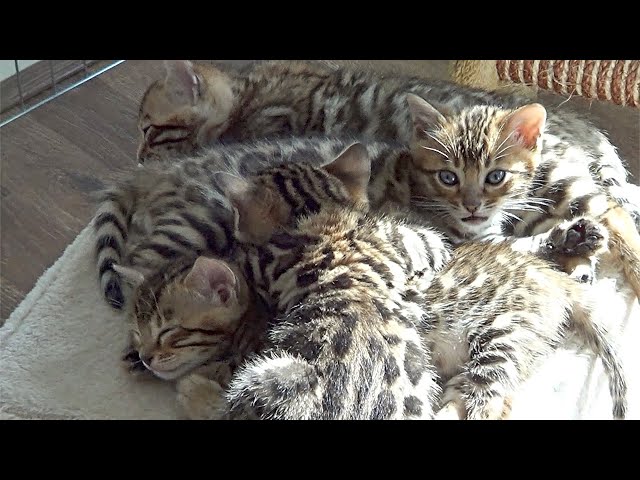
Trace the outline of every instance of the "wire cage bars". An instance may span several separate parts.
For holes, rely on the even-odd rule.
[[[40,106],[90,80],[125,61],[123,60],[41,60],[25,68],[20,68],[19,60],[13,60],[15,74],[4,80],[0,83],[0,127],[5,125]]]

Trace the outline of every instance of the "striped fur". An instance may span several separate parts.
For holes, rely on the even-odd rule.
[[[436,364],[445,384],[446,409],[462,410],[467,418],[500,418],[510,394],[531,374],[538,362],[556,347],[568,325],[574,327],[603,359],[610,374],[615,417],[623,417],[626,409],[626,385],[618,359],[603,330],[590,317],[587,286],[579,284],[557,270],[563,257],[592,256],[606,243],[606,231],[571,224],[548,240],[555,247],[547,260],[514,252],[508,244],[478,243],[461,247],[451,255],[446,238],[407,213],[372,214],[361,207],[348,207],[348,197],[362,201],[367,182],[356,182],[362,191],[348,187],[355,174],[369,174],[353,164],[368,161],[362,149],[353,148],[341,168],[349,167],[349,175],[340,175],[342,187],[320,170],[307,165],[284,165],[276,169],[287,181],[265,172],[229,193],[239,213],[236,223],[236,235],[245,242],[247,274],[276,310],[274,325],[268,332],[269,347],[240,367],[233,376],[226,396],[214,383],[207,396],[206,383],[189,381],[188,390],[200,392],[200,412],[192,403],[191,412],[197,418],[326,419],[375,419],[430,418],[437,390],[428,349],[437,353]],[[264,211],[254,200],[258,197],[270,199],[268,212],[276,212],[259,232],[241,217]],[[595,237],[604,242],[581,248]],[[331,192],[321,201],[321,192]],[[578,233],[579,242],[568,232]]]
[[[449,82],[414,78],[390,77],[381,78],[363,71],[336,70],[301,62],[265,62],[243,72],[224,72],[214,67],[185,61],[166,61],[167,75],[163,80],[154,82],[147,90],[141,102],[138,124],[141,135],[138,156],[140,162],[178,154],[193,153],[219,140],[235,141],[261,137],[289,135],[299,136],[313,134],[338,135],[350,134],[406,143],[411,139],[411,124],[405,102],[406,92],[413,92],[430,100],[458,106],[473,104],[518,104],[518,98],[502,97],[480,90],[464,88]]]
[[[268,310],[264,309],[244,279],[244,273],[233,263],[205,257],[185,257],[174,262],[166,270],[143,277],[136,287],[127,311],[131,340],[122,359],[125,367],[131,374],[150,373],[164,380],[172,380],[184,377],[203,375],[217,384],[226,387],[234,370],[246,357],[260,349],[263,345],[267,328]]]
[[[623,208],[614,198],[615,192],[592,175],[599,160],[592,155],[572,146],[561,136],[550,133],[545,134],[545,129],[554,132],[553,118],[547,118],[545,109],[537,103],[513,110],[484,106],[473,107],[457,113],[436,110],[432,105],[417,97],[411,97],[409,101],[414,121],[416,136],[411,150],[417,178],[412,194],[414,204],[433,213],[439,226],[458,242],[471,239],[490,238],[501,240],[507,235],[539,241],[556,225],[565,220],[586,216],[601,222],[609,228],[610,246],[603,259],[617,266],[640,297],[640,236],[631,215],[640,212],[627,202]],[[455,175],[458,181],[449,186],[440,179],[442,172]],[[503,172],[503,180],[492,185],[488,179],[493,172]],[[564,127],[567,131],[580,128],[568,122]],[[600,175],[606,169],[613,173],[614,168],[601,164]],[[481,221],[469,222],[471,217],[478,217]]]
[[[297,163],[325,164],[333,160],[354,141],[348,139],[328,138],[291,139],[277,141],[262,140],[242,145],[213,147],[200,156],[183,158],[180,162],[165,163],[159,162],[135,171],[117,182],[103,193],[102,200],[93,222],[97,238],[96,257],[102,291],[110,305],[121,309],[126,297],[126,287],[113,269],[113,265],[133,266],[143,274],[148,274],[159,270],[186,255],[208,254],[224,257],[232,250],[232,210],[220,188],[220,171],[243,177],[279,162],[286,161]],[[367,147],[370,156],[383,164],[388,156],[395,158],[393,147],[380,143],[371,143]],[[401,194],[408,199],[408,191]]]
[[[150,86],[141,103],[138,126],[141,132],[139,162],[178,154],[193,153],[219,140],[235,141],[258,137],[315,134],[338,135],[352,134],[364,138],[410,144],[414,130],[407,102],[407,93],[415,94],[440,108],[455,112],[475,106],[489,106],[511,109],[525,105],[529,100],[513,95],[500,95],[433,79],[381,76],[368,72],[345,69],[332,70],[315,65],[298,62],[268,62],[239,73],[223,72],[215,68],[183,61],[167,62],[168,76]],[[628,173],[615,148],[604,133],[565,106],[548,109],[548,120],[543,136],[542,153],[549,177],[564,175],[570,178],[576,176],[565,169],[565,164],[582,164],[580,175],[604,187],[610,197],[631,213],[640,232],[640,187],[627,182]],[[198,93],[187,102],[184,95],[175,94],[194,84],[198,85]]]

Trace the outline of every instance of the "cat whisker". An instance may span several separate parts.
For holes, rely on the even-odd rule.
[[[449,160],[449,156],[443,152],[437,149],[425,146],[422,146],[422,148],[438,153],[448,160]]]
[[[502,213],[505,218],[512,218],[519,222],[523,221],[522,220],[521,218],[514,214],[505,210]]]
[[[427,131],[423,132],[442,146],[444,150],[448,152],[449,150],[449,148],[441,141],[434,135]]]
[[[508,135],[507,135],[503,141],[501,143],[496,149],[498,151],[497,154],[499,154],[501,153],[512,146],[514,145],[511,145],[507,146],[504,150],[500,150],[501,148],[507,140],[511,137],[514,132],[513,131]],[[500,132],[502,130],[501,128]]]

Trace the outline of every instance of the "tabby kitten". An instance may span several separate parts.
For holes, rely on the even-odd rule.
[[[130,328],[131,341],[123,357],[124,365],[130,373],[149,372],[162,380],[173,380],[193,374],[204,375],[222,385],[227,385],[235,368],[249,355],[262,348],[267,327],[268,314],[246,283],[243,272],[233,263],[210,257],[201,256],[196,258],[188,257],[174,261],[166,270],[145,276],[132,267],[116,266],[117,272],[135,287],[132,301],[127,312]]]
[[[255,66],[247,72],[233,73],[185,61],[167,61],[167,77],[150,85],[142,100],[138,123],[141,134],[138,156],[140,162],[169,155],[192,153],[219,140],[244,140],[248,138],[284,135],[334,134],[343,135],[349,133],[378,140],[397,141],[407,145],[413,140],[414,128],[407,102],[407,93],[412,93],[442,108],[453,112],[479,105],[513,109],[526,105],[529,100],[512,95],[499,95],[442,81],[403,77],[380,77],[372,73],[345,69],[333,70],[299,62],[269,62]],[[602,186],[610,197],[631,212],[640,231],[640,187],[627,183],[627,172],[622,161],[604,133],[574,113],[564,110],[549,113],[549,118],[543,134],[542,153],[544,167],[537,181],[560,185],[562,191],[569,191],[573,184],[585,178]],[[580,174],[576,175],[564,167],[568,164],[580,165]]]
[[[201,157],[185,158],[178,162],[167,163],[159,162],[142,169],[137,169],[116,182],[102,194],[102,200],[93,222],[96,238],[96,259],[102,290],[107,301],[115,308],[121,308],[125,303],[127,284],[123,285],[120,276],[114,269],[114,265],[131,266],[144,276],[160,271],[178,259],[187,256],[210,255],[226,259],[233,248],[232,209],[219,186],[219,172],[227,172],[243,176],[259,171],[274,163],[284,161],[324,164],[333,160],[353,142],[337,139],[284,139],[277,142],[262,140],[245,145],[221,146],[210,149]],[[374,157],[383,156],[388,149],[382,144],[371,144],[368,149]]]
[[[233,210],[220,186],[221,172],[232,172],[229,177],[249,175],[251,171],[262,171],[268,181],[278,181],[283,175],[269,164],[281,160],[330,166],[337,159],[348,159],[348,141],[337,139],[291,139],[275,143],[266,141],[213,149],[204,157],[187,159],[171,165],[154,165],[143,172],[138,170],[108,190],[95,218],[97,263],[106,298],[116,307],[121,308],[124,303],[123,287],[133,288],[133,295],[126,312],[131,326],[132,338],[123,358],[125,367],[133,373],[151,372],[160,378],[175,379],[194,372],[225,386],[229,376],[240,360],[257,348],[265,328],[264,319],[255,309],[256,298],[247,292],[243,272],[239,271],[232,234]],[[307,203],[294,208],[314,208],[315,202],[344,201],[329,185],[313,192]],[[385,155],[385,144],[371,144],[368,149],[370,156]],[[250,222],[255,233],[264,219],[256,218]],[[296,198],[297,182],[287,186]],[[260,198],[255,201],[262,205],[267,199]]]
[[[616,418],[625,416],[626,388],[622,370],[604,331],[590,317],[588,289],[559,271],[565,258],[576,256],[589,257],[604,248],[605,230],[583,219],[550,236],[554,249],[547,253],[560,265],[532,256],[514,252],[508,244],[479,243],[462,246],[451,256],[445,237],[429,227],[407,220],[407,214],[367,214],[361,204],[366,203],[369,174],[366,152],[357,144],[326,169],[343,183],[338,203],[320,201],[320,192],[340,193],[336,178],[308,165],[283,165],[278,171],[282,177],[271,174],[258,175],[259,183],[234,179],[226,190],[237,211],[236,236],[245,243],[249,276],[275,307],[277,317],[268,335],[270,347],[235,371],[226,396],[214,381],[208,392],[205,379],[192,377],[179,384],[199,418],[326,419],[371,419],[430,418],[437,389],[424,339],[437,355],[436,362],[445,380],[446,400],[470,418],[500,418],[504,412],[504,402],[531,373],[538,362],[556,347],[569,323],[602,358],[609,373]],[[346,195],[361,206],[348,208]],[[254,227],[255,219],[261,219],[259,230]],[[256,201],[266,197],[266,205]]]
[[[582,216],[594,217],[608,229],[610,253],[605,255],[626,277],[636,294],[640,297],[640,236],[629,213],[610,199],[605,188],[592,178],[589,171],[591,165],[579,149],[568,149],[561,159],[545,146],[553,137],[543,135],[546,128],[554,131],[554,120],[541,104],[531,104],[512,110],[489,106],[475,106],[456,112],[434,107],[419,96],[408,95],[409,108],[414,122],[414,138],[412,152],[415,179],[412,195],[415,204],[433,214],[439,227],[455,242],[473,239],[504,238],[504,234],[520,237],[519,243],[529,250],[536,248],[527,241],[540,243],[554,225],[565,220]]]

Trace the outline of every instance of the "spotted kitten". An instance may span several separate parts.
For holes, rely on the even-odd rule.
[[[518,243],[528,250],[536,249],[531,244],[541,243],[554,225],[573,218],[588,217],[602,223],[609,231],[609,250],[604,257],[623,273],[636,294],[640,297],[640,236],[629,213],[610,198],[606,189],[591,177],[589,169],[593,166],[579,149],[569,149],[560,157],[544,146],[554,137],[544,136],[545,129],[556,130],[553,117],[549,117],[541,104],[531,104],[512,110],[488,106],[476,106],[457,112],[451,112],[441,107],[437,109],[420,97],[409,94],[408,101],[414,124],[415,139],[411,146],[415,179],[412,197],[417,206],[432,213],[438,226],[455,242],[492,238],[502,240],[506,234],[519,237]]]
[[[224,72],[213,67],[193,64],[187,61],[167,61],[167,78],[153,83],[147,90],[141,104],[138,123],[141,134],[138,156],[140,162],[180,154],[191,154],[219,140],[227,141],[269,136],[322,134],[331,135],[353,134],[360,137],[409,144],[413,138],[414,128],[407,102],[407,93],[414,94],[446,111],[456,112],[476,106],[489,106],[513,109],[526,105],[529,100],[512,95],[503,96],[442,81],[403,77],[378,76],[372,73],[345,69],[332,70],[300,62],[266,62],[241,73]],[[627,183],[627,172],[622,161],[604,133],[567,109],[549,112],[541,149],[545,167],[537,180],[551,185],[561,182],[563,191],[584,179],[603,187],[608,195],[632,214],[640,231],[640,187]],[[580,165],[580,175],[566,169],[566,165]]]
[[[249,276],[275,307],[276,317],[268,335],[269,348],[238,368],[225,395],[216,384],[196,375],[178,383],[192,411],[200,418],[314,419],[383,419],[430,418],[437,391],[428,350],[433,348],[436,364],[445,381],[446,409],[461,410],[466,418],[501,418],[505,412],[505,401],[559,343],[566,328],[573,327],[602,358],[610,375],[615,417],[623,417],[626,409],[626,386],[619,362],[604,332],[590,316],[588,289],[558,270],[567,256],[589,256],[600,249],[607,233],[595,224],[575,239],[576,225],[551,239],[558,248],[548,252],[555,262],[513,251],[508,244],[478,243],[460,247],[451,255],[444,236],[405,213],[369,214],[365,212],[369,167],[365,150],[357,144],[323,171],[308,165],[285,164],[278,170],[281,176],[259,174],[259,183],[234,179],[226,190],[237,210],[236,235],[246,246]],[[575,255],[557,254],[568,247],[574,248]],[[337,202],[320,201],[321,191]],[[348,207],[348,198],[361,206]],[[254,227],[255,219],[261,219],[259,230]]]

